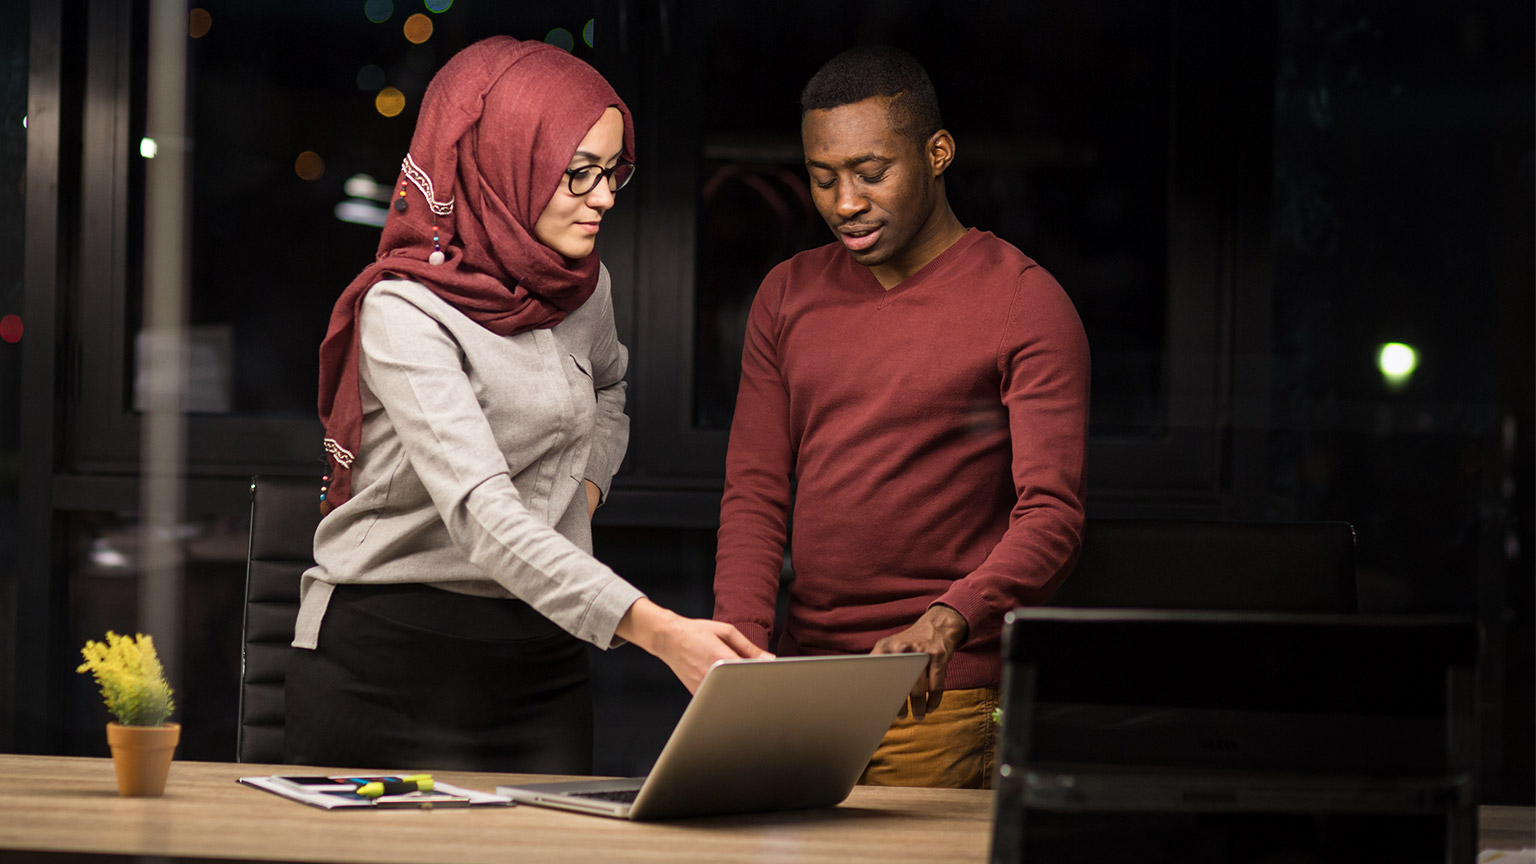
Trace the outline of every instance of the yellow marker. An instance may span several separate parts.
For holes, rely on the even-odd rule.
[[[375,798],[387,795],[399,795],[417,791],[432,791],[434,785],[430,774],[405,775],[397,780],[383,780],[366,783],[355,790],[357,794],[364,797]]]

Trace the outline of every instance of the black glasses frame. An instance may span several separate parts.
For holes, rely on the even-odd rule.
[[[572,195],[580,197],[591,193],[601,180],[606,180],[611,192],[616,192],[627,184],[634,175],[635,163],[621,159],[611,167],[603,169],[595,165],[589,165],[574,169],[568,169],[564,172],[567,178],[567,186]],[[578,182],[590,177],[583,188],[578,188]]]

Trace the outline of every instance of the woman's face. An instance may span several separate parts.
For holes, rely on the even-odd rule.
[[[603,215],[614,205],[615,197],[604,177],[587,195],[577,196],[569,192],[568,177],[562,177],[556,191],[533,227],[534,234],[544,244],[569,259],[582,259],[592,252]],[[609,107],[581,140],[567,168],[572,171],[592,164],[608,169],[617,162],[623,145],[623,119],[617,108]]]

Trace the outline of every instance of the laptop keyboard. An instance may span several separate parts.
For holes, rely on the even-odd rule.
[[[623,803],[632,803],[638,796],[639,789],[574,792],[565,793],[571,797],[595,799]]]

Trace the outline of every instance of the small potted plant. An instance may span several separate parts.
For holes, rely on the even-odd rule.
[[[155,797],[162,796],[175,748],[179,740],[180,724],[165,721],[174,709],[171,690],[151,639],[148,635],[123,636],[108,630],[105,643],[88,640],[82,651],[85,661],[76,672],[92,674],[100,687],[107,709],[118,719],[107,724],[107,739],[113,755],[119,794],[126,797]]]

